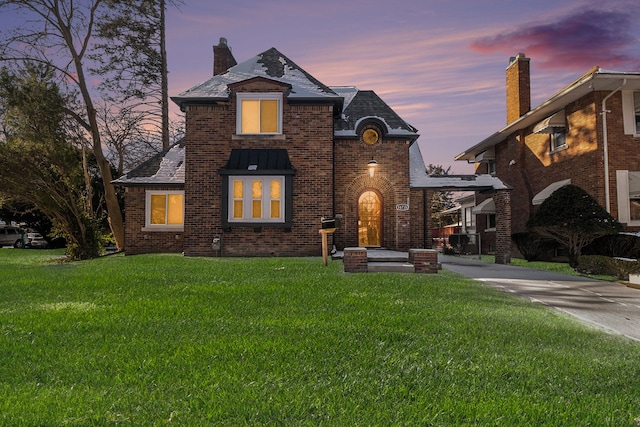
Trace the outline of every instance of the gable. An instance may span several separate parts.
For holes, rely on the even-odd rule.
[[[186,103],[201,102],[214,102],[218,100],[227,100],[229,95],[229,89],[232,85],[259,77],[287,85],[291,88],[287,98],[293,99],[326,100],[341,104],[343,99],[331,89],[308,73],[276,49],[272,48],[246,61],[232,67],[227,72],[213,77],[171,98],[175,102],[182,108]]]

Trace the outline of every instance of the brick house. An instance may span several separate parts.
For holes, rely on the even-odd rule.
[[[510,61],[506,71],[507,126],[458,155],[455,159],[474,163],[477,173],[491,173],[513,189],[511,197],[511,226],[513,232],[524,231],[526,222],[545,199],[557,189],[569,183],[582,187],[629,230],[640,230],[640,98],[640,73],[614,72],[596,67],[586,73],[535,108],[531,110],[530,81],[530,59],[523,54],[519,54]],[[495,210],[492,199],[477,195],[475,212],[477,216],[476,228],[487,235],[482,241],[490,243]],[[485,252],[491,248],[483,247]]]
[[[182,252],[188,256],[318,256],[321,252],[320,230],[323,217],[335,219],[337,226],[329,241],[339,249],[356,246],[379,247],[401,250],[425,247],[425,189],[411,186],[416,174],[427,174],[417,142],[418,133],[373,92],[350,87],[329,87],[316,79],[273,47],[238,65],[224,38],[220,43],[214,47],[214,77],[172,98],[186,115],[186,134],[183,140],[113,182],[125,188],[125,253],[132,254],[155,252]]]

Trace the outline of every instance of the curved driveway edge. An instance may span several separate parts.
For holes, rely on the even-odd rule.
[[[443,268],[529,299],[529,300],[549,306],[571,315],[583,321],[590,323],[640,342],[640,290],[627,287],[619,283],[602,281],[509,265],[492,264],[466,258],[437,254]]]

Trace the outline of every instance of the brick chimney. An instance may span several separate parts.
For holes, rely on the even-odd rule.
[[[512,123],[526,113],[531,110],[530,77],[530,58],[527,58],[524,53],[520,53],[515,57],[510,58],[510,62],[506,70],[506,98],[507,124]]]
[[[227,40],[228,39],[221,37],[217,46],[213,46],[214,59],[213,72],[214,76],[225,73],[228,69],[238,64],[237,63],[231,52],[231,50],[227,44]]]

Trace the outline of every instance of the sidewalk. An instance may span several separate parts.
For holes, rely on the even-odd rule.
[[[640,341],[640,290],[627,287],[620,283],[601,281],[580,277],[572,276],[515,266],[485,263],[477,260],[437,254],[443,268],[521,296],[556,309],[582,320],[615,333],[621,334],[631,339]]]

